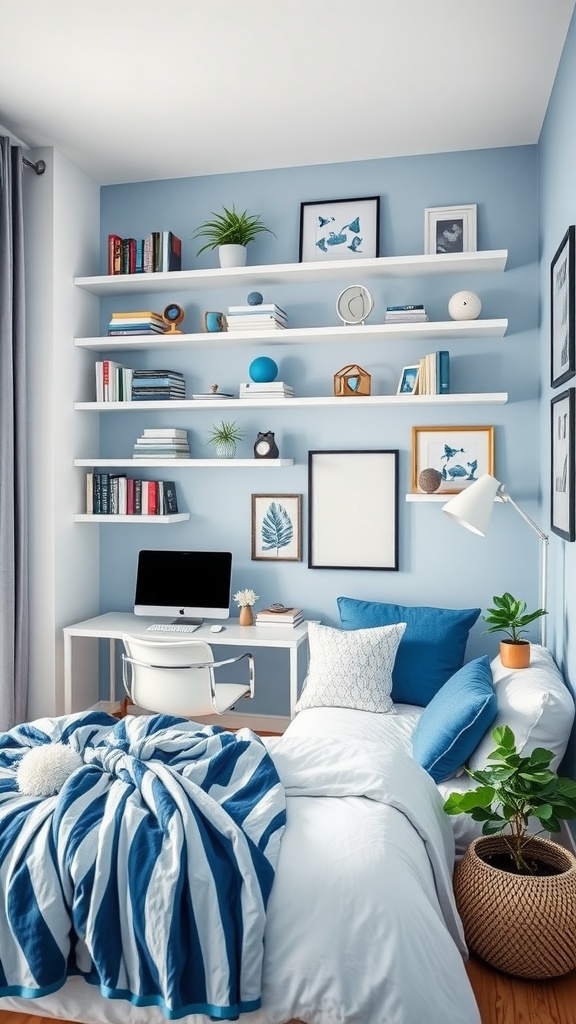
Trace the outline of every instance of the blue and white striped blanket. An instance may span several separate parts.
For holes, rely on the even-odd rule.
[[[94,712],[39,720],[0,735],[0,995],[41,996],[60,989],[69,975],[80,974],[110,998],[124,998],[137,1005],[158,1005],[170,1020],[196,1011],[225,1021],[259,1007],[265,917],[285,823],[285,794],[272,761],[260,739],[247,729],[235,734],[168,716],[128,717],[119,722],[106,714]],[[82,761],[54,796],[33,797],[20,792],[17,771],[24,754],[32,748],[61,742],[79,753]]]

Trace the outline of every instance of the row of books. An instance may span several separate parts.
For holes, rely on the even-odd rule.
[[[161,314],[153,311],[133,311],[129,312],[113,312],[107,330],[108,336],[116,336],[153,335],[167,333],[168,325]]]
[[[448,394],[450,389],[450,378],[449,351],[441,350],[427,355],[421,358],[414,394],[422,395],[436,395]]]
[[[135,370],[124,366],[112,360],[97,360],[95,366],[96,388],[96,402],[121,402],[182,399],[186,398],[186,386],[183,374],[179,371],[167,369]]]
[[[171,231],[155,231],[145,238],[124,238],[116,234],[108,234],[108,275],[176,271],[181,270],[182,241]]]
[[[86,510],[87,514],[124,515],[161,515],[177,513],[178,507],[175,483],[171,481],[137,479],[121,474],[87,472],[86,477]]]
[[[424,322],[429,320],[423,304],[403,304],[405,305],[386,306],[385,323],[401,323]]]
[[[190,448],[187,430],[178,428],[145,428],[142,434],[138,437],[133,449],[133,457],[138,458],[190,458]]]
[[[274,381],[267,383],[259,383],[251,382],[241,383],[239,387],[239,399],[267,398],[290,398],[294,396],[294,390],[292,386],[280,381]]]
[[[255,305],[237,305],[229,306],[226,318],[228,331],[248,331],[284,329],[288,326],[286,312],[274,303]]]
[[[278,608],[272,607],[257,612],[255,618],[255,624],[258,626],[263,626],[275,628],[293,628],[303,621],[303,612],[301,608],[290,607],[279,610]]]

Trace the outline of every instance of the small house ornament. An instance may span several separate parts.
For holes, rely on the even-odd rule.
[[[371,375],[357,364],[349,364],[338,371],[334,376],[334,396],[369,396],[371,392]]]

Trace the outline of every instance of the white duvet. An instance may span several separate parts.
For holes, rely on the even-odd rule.
[[[266,740],[287,793],[288,817],[266,921],[262,1009],[242,1017],[242,1024],[281,1024],[295,1018],[310,1024],[479,1024],[480,1017],[465,970],[466,949],[450,886],[455,844],[449,821],[442,809],[442,799],[432,779],[399,747],[386,747],[364,722],[364,731],[356,736],[362,711],[336,717],[338,725],[328,737],[308,712],[301,712],[283,737]],[[105,1000],[84,981],[72,978],[57,994],[32,1002],[17,998],[0,999],[0,1007],[101,1024],[159,1024],[165,1020],[159,1010],[133,1007],[125,1001]],[[195,1015],[184,1019],[190,1024],[208,1024],[205,1017]]]

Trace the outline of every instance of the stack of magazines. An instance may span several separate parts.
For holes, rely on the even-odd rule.
[[[294,396],[294,390],[292,386],[282,381],[272,381],[274,382],[262,383],[248,382],[240,384],[239,391],[239,399],[266,398],[290,398]]]
[[[274,605],[256,613],[255,622],[256,626],[267,626],[275,628],[279,628],[284,627],[293,628],[303,621],[303,611],[299,608]]]

